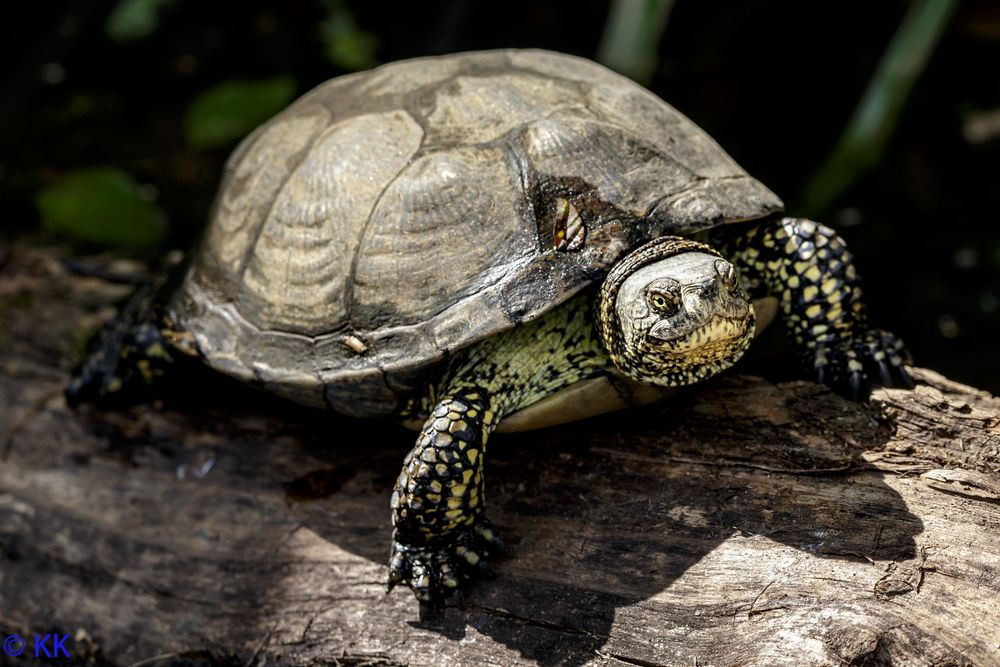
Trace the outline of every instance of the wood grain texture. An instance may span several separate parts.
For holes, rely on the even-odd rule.
[[[422,622],[409,592],[382,593],[388,542],[388,493],[413,434],[385,423],[356,421],[281,404],[206,373],[194,376],[162,400],[117,411],[66,410],[60,394],[81,333],[109,314],[108,303],[122,289],[64,274],[50,254],[15,250],[0,275],[0,633],[70,632],[76,664],[135,665],[385,664],[390,665],[998,665],[1000,649],[1000,400],[918,369],[917,391],[878,391],[869,406],[854,405],[813,384],[730,375],[655,406],[545,431],[496,436],[487,468],[490,514],[512,546],[513,557],[497,563],[500,579],[475,585],[465,608]]]

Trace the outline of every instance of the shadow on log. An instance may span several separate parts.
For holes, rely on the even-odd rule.
[[[813,384],[731,375],[649,408],[544,431],[494,437],[487,472],[491,516],[512,546],[513,557],[498,562],[499,580],[476,584],[462,609],[422,623],[409,591],[382,592],[389,539],[388,495],[413,434],[388,424],[360,422],[288,406],[206,373],[193,372],[185,385],[165,399],[116,411],[67,411],[60,394],[85,332],[111,313],[109,305],[123,290],[96,279],[68,276],[51,254],[18,249],[0,272],[0,635],[69,634],[73,663],[104,665],[402,664],[683,665],[998,665],[1000,653],[1000,400],[918,368],[916,391],[878,390],[869,405],[854,405]],[[21,663],[0,655],[0,665]]]

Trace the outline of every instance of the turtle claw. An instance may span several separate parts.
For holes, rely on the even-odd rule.
[[[868,331],[859,344],[859,355],[863,361],[866,369],[873,375],[877,374],[880,384],[885,387],[903,387],[911,390],[915,385],[905,368],[905,364],[912,363],[912,357],[901,340],[890,332],[874,329]]]
[[[481,560],[477,566],[477,574],[482,577],[489,580],[495,580],[499,576],[496,570],[491,564],[484,560]]]
[[[457,607],[463,610],[466,608],[465,600],[465,596],[463,592],[460,588],[456,588],[453,593],[452,598],[455,603]]]
[[[898,377],[899,385],[907,389],[914,389],[916,385],[914,381],[910,375],[902,368],[898,368]]]
[[[905,369],[904,364],[909,363],[911,358],[902,341],[892,333],[872,328],[859,337],[853,338],[836,345],[812,350],[807,361],[813,368],[818,382],[830,386],[835,392],[859,402],[867,398],[873,386],[914,388],[914,382]]]
[[[861,372],[851,372],[848,383],[852,400],[858,402],[862,401],[865,397],[867,389],[864,376]]]
[[[411,573],[411,561],[405,557],[403,553],[394,551],[389,566],[390,573],[386,585],[386,594],[390,593],[395,587],[399,583],[409,580]]]
[[[387,593],[400,583],[407,583],[421,606],[421,617],[430,608],[441,608],[448,601],[464,609],[465,599],[461,586],[474,577],[497,578],[496,570],[485,560],[494,553],[506,553],[506,548],[493,527],[487,520],[481,519],[472,526],[461,529],[450,540],[433,542],[421,545],[404,544],[399,541],[398,536],[394,540],[387,584]]]
[[[492,549],[496,553],[505,556],[510,555],[506,545],[492,525],[488,520],[484,520],[474,525],[473,530],[481,543]]]
[[[878,362],[879,375],[883,386],[893,386],[894,381],[890,369],[883,359]]]

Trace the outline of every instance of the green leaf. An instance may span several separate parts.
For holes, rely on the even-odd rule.
[[[146,37],[155,32],[159,22],[159,12],[173,4],[175,0],[120,0],[107,18],[105,25],[105,32],[110,39],[120,42],[133,41]]]
[[[125,171],[110,167],[94,167],[68,173],[61,181],[38,191],[34,197],[44,225],[48,230],[73,240],[94,243],[111,247],[137,248],[155,246],[163,241],[165,234],[165,214],[143,196],[142,188]]]
[[[959,0],[915,0],[887,47],[836,147],[806,185],[798,213],[811,217],[817,216],[827,210],[849,187],[878,162],[914,87],[957,7]]]
[[[612,0],[610,8],[598,49],[596,59],[603,64],[625,75],[643,85],[648,85],[655,73],[658,62],[659,45],[675,0]]]
[[[338,67],[349,70],[361,70],[373,67],[377,64],[375,53],[378,42],[374,35],[360,28],[347,6],[339,0],[326,0],[327,17],[320,25],[320,32],[327,58],[330,62]]]
[[[295,84],[290,77],[277,77],[271,79],[256,81],[226,81],[200,94],[192,103],[185,116],[185,130],[188,143],[196,147],[222,147],[235,142],[288,105],[294,96]]]

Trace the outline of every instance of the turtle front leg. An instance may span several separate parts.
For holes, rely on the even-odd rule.
[[[807,219],[785,218],[755,226],[728,240],[723,249],[739,268],[752,298],[775,296],[801,361],[816,380],[856,400],[864,399],[871,384],[912,387],[913,383],[903,366],[912,360],[901,340],[892,333],[871,327],[859,279],[851,254],[842,239],[830,228]]]
[[[392,518],[394,528],[388,589],[401,582],[409,585],[422,606],[440,604],[445,598],[454,596],[461,600],[460,582],[475,574],[492,576],[493,571],[486,561],[489,556],[505,550],[503,543],[484,514],[484,488],[483,465],[486,440],[494,421],[487,392],[476,387],[452,392],[438,402],[421,431],[416,445],[406,457],[391,498]]]

